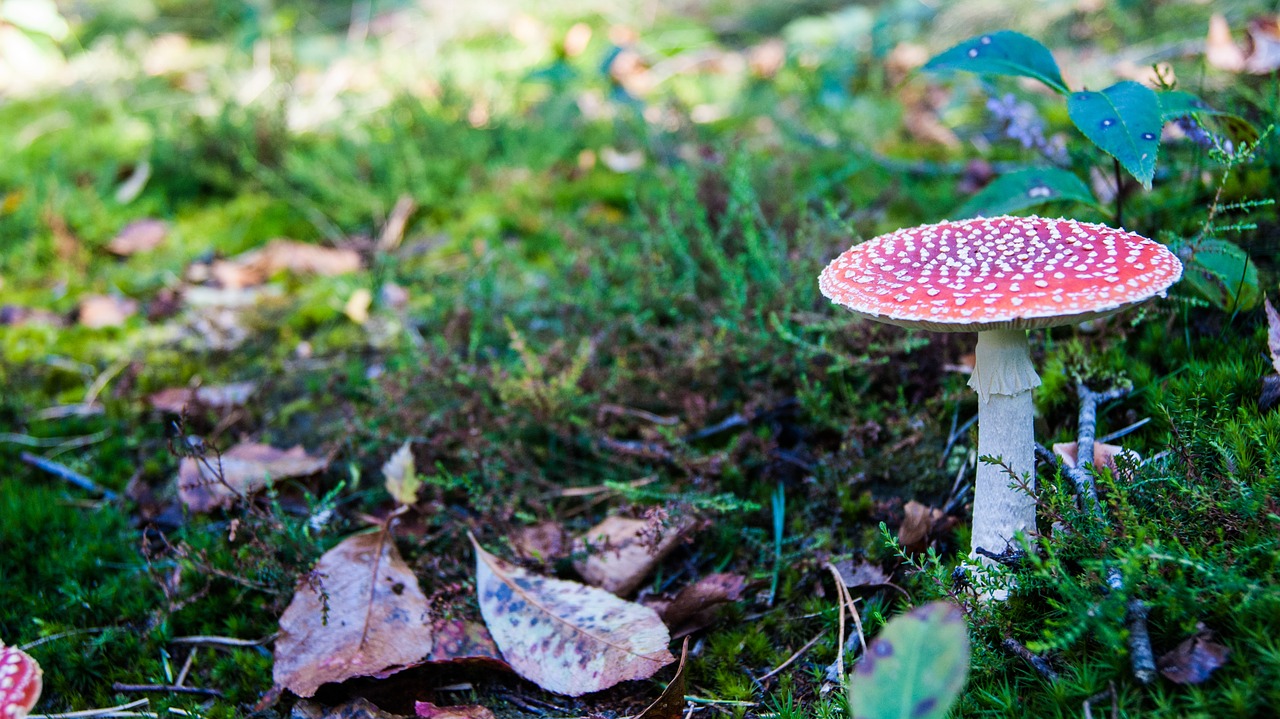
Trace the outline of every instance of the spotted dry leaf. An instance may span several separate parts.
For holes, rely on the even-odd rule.
[[[572,696],[603,690],[622,681],[644,679],[675,659],[667,649],[669,633],[654,610],[619,598],[611,593],[574,582],[537,576],[487,553],[472,536],[477,558],[476,586],[481,613],[504,658],[519,675],[552,692]]]
[[[588,552],[586,558],[575,563],[575,567],[587,583],[602,588],[620,596],[628,595],[640,585],[656,565],[672,551],[693,527],[693,521],[677,521],[668,526],[646,520],[610,516],[585,533],[577,542],[574,550]]]
[[[413,572],[402,559],[387,531],[351,536],[321,557],[310,574],[319,581],[301,584],[280,620],[280,634],[275,645],[274,682],[301,696],[310,698],[322,684],[363,676],[386,675],[424,659],[433,649],[433,637],[427,601]]]
[[[481,623],[463,620],[438,621],[433,627],[434,641],[433,649],[425,661],[429,663],[450,663],[473,664],[493,669],[511,670],[510,666],[502,659],[502,655],[486,627]]]
[[[309,456],[301,446],[283,450],[257,443],[241,443],[230,448],[219,456],[210,451],[201,457],[185,457],[180,464],[178,478],[179,499],[194,512],[205,512],[234,503],[236,499],[264,488],[268,482],[314,474],[328,466],[328,458]]]

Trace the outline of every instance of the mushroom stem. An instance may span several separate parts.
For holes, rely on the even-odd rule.
[[[969,385],[980,394],[978,455],[998,458],[1002,464],[980,462],[976,474],[971,547],[973,556],[984,565],[992,563],[988,559],[979,557],[976,552],[979,547],[996,554],[1001,553],[1019,530],[1035,531],[1033,400],[1031,390],[1041,383],[1030,360],[1030,352],[1025,330],[998,329],[979,332],[975,365]],[[1026,476],[1029,484],[1026,490],[1015,483],[1015,476],[1019,481]]]

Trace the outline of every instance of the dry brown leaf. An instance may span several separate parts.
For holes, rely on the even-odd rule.
[[[416,203],[410,195],[404,194],[398,198],[381,231],[376,246],[378,252],[388,252],[398,247],[402,242],[409,218],[417,207]]]
[[[320,558],[310,575],[319,581],[301,585],[280,620],[280,634],[275,643],[274,682],[303,697],[311,697],[322,684],[378,674],[386,675],[394,670],[420,661],[432,651],[433,639],[427,601],[412,570],[402,560],[386,530],[349,537]]]
[[[1268,345],[1274,368],[1280,374],[1280,314],[1269,301],[1269,298],[1264,298],[1264,307],[1268,322]]]
[[[311,475],[323,470],[328,464],[327,458],[309,456],[300,445],[287,451],[256,443],[240,443],[222,453],[220,458],[211,451],[202,457],[185,457],[180,464],[178,478],[179,498],[192,512],[207,512],[233,503],[238,497],[250,494],[263,488],[271,481]]]
[[[709,626],[714,620],[717,613],[726,603],[741,601],[749,585],[748,580],[741,575],[721,573],[706,576],[681,590],[672,600],[659,610],[660,615],[672,632],[674,638],[679,638]]]
[[[1233,40],[1228,22],[1223,15],[1216,13],[1211,16],[1205,49],[1205,55],[1207,63],[1214,67],[1231,72],[1241,72],[1245,66],[1245,53]]]
[[[90,295],[81,300],[77,315],[79,324],[90,329],[98,329],[120,325],[137,312],[138,304],[135,300],[109,295]]]
[[[163,243],[168,234],[168,226],[165,222],[154,219],[144,219],[128,223],[105,247],[112,253],[123,256],[127,256],[153,249]]]
[[[516,532],[511,541],[513,548],[521,559],[543,563],[548,563],[566,556],[570,549],[571,541],[565,530],[558,522],[545,521],[537,524],[521,528]]]
[[[1093,465],[1097,468],[1109,468],[1113,473],[1118,470],[1115,457],[1123,454],[1132,465],[1141,461],[1141,456],[1135,451],[1126,449],[1121,446],[1095,442]],[[1073,469],[1077,464],[1077,442],[1055,443],[1052,448],[1054,453],[1062,459],[1065,466]]]
[[[590,552],[585,560],[575,561],[575,567],[586,582],[621,596],[628,595],[639,586],[654,567],[674,549],[693,526],[693,521],[677,521],[674,526],[663,527],[659,522],[613,516],[607,518],[580,537],[575,546],[575,552]]]
[[[898,530],[897,540],[907,551],[912,552],[923,550],[931,536],[939,531],[941,525],[945,523],[946,515],[939,509],[929,507],[913,499],[904,506],[904,519]]]
[[[1215,633],[1200,626],[1200,631],[1160,657],[1157,663],[1160,673],[1171,681],[1180,684],[1198,684],[1207,680],[1214,671],[1225,664],[1230,654],[1230,649],[1216,641]]]
[[[401,715],[393,714],[382,710],[365,698],[357,698],[335,707],[327,707],[312,700],[303,699],[295,704],[290,715],[290,719],[408,719]]]
[[[240,382],[223,385],[203,385],[195,388],[185,387],[169,388],[153,394],[146,399],[153,408],[163,411],[179,414],[189,407],[202,407],[215,410],[227,410],[244,405],[256,390],[258,385],[254,382]]]
[[[678,668],[675,675],[659,697],[650,705],[633,719],[680,719],[684,716],[686,704],[685,696],[686,688],[685,671],[689,642],[687,638],[683,642]]]
[[[477,558],[476,590],[482,615],[504,658],[519,675],[550,691],[574,697],[605,689],[623,681],[647,678],[675,659],[667,649],[669,633],[653,609],[625,601],[608,592],[574,582],[538,576],[487,553],[472,536]]]
[[[851,558],[839,562],[834,565],[846,587],[852,589],[873,586],[882,586],[889,582],[889,578],[880,566],[864,561],[855,562]]]
[[[361,269],[360,256],[352,249],[329,248],[282,238],[278,238],[268,243],[265,247],[247,252],[230,259],[217,261],[209,268],[210,276],[223,287],[233,289],[261,284],[278,272],[288,271],[300,274],[314,274],[330,276],[355,272]]]
[[[486,627],[481,623],[463,620],[442,620],[433,625],[434,644],[431,652],[425,661],[429,663],[452,663],[473,664],[487,668],[511,671],[510,665],[502,659],[502,655]]]
[[[479,705],[458,705],[441,707],[429,702],[415,701],[415,716],[425,719],[495,719],[493,712],[487,708]]]

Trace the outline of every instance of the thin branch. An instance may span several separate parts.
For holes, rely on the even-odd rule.
[[[175,693],[209,696],[220,698],[224,696],[223,692],[216,689],[171,685],[147,684],[126,684],[117,682],[112,685],[113,690],[121,692]]]
[[[111,707],[84,710],[55,714],[29,714],[27,719],[84,719],[92,717],[120,716],[124,715],[131,716],[137,715],[148,716],[156,716],[152,714],[141,714],[129,712],[130,710],[149,705],[150,700],[146,698]]]
[[[1049,681],[1055,681],[1060,677],[1050,665],[1046,659],[1032,652],[1025,646],[1010,636],[1005,636],[1002,641],[1002,646],[1008,651],[1025,660],[1040,674]]]
[[[797,660],[824,636],[827,630],[824,630],[817,635],[803,646],[777,667],[764,675],[758,678],[758,682],[762,683],[775,676]]]
[[[277,634],[273,634],[261,639],[251,640],[210,635],[196,635],[171,638],[170,643],[212,646],[245,647],[255,647],[267,644],[276,638]]]
[[[20,456],[23,461],[36,467],[84,490],[99,494],[109,501],[117,501],[121,495],[113,491],[102,487],[89,478],[57,462],[23,451]]]

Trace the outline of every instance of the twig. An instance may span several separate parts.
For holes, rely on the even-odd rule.
[[[1103,392],[1095,392],[1082,383],[1078,383],[1077,389],[1081,404],[1077,432],[1077,460],[1075,470],[1087,479],[1087,494],[1081,496],[1082,500],[1089,502],[1093,513],[1100,521],[1105,517],[1098,502],[1091,472],[1094,456],[1094,439],[1096,428],[1096,411],[1098,403],[1124,396],[1128,391],[1117,387]],[[1148,607],[1141,599],[1133,598],[1127,606],[1131,668],[1135,677],[1145,685],[1155,679],[1156,669],[1147,624]],[[1110,591],[1121,591],[1124,587],[1123,577],[1117,568],[1112,567],[1107,570],[1107,583]]]
[[[115,706],[104,708],[83,710],[56,714],[29,714],[27,719],[78,719],[92,717],[119,716],[126,714],[122,714],[136,708],[149,705],[150,700],[146,698]],[[129,716],[139,715],[150,716],[156,716],[152,714],[128,713]]]
[[[199,646],[192,648],[188,653],[185,661],[173,683],[177,686],[183,686],[193,664],[195,656],[198,652]]]
[[[70,630],[47,636],[19,646],[19,649],[25,651],[49,642],[68,637],[83,634],[93,634],[105,632],[112,627],[102,627],[100,628],[90,628]]]
[[[1146,425],[1151,421],[1151,417],[1146,417],[1126,427],[1097,438],[1096,442],[1105,443],[1118,439],[1129,434]]]
[[[277,635],[273,634],[261,639],[251,640],[209,635],[196,635],[171,638],[170,643],[212,646],[245,647],[255,647],[264,645],[274,640]]]
[[[216,697],[220,698],[224,696],[223,692],[216,689],[170,685],[148,684],[126,684],[117,682],[112,685],[113,690],[121,692],[143,692],[166,693],[192,694]]]
[[[111,490],[102,487],[89,478],[57,462],[26,452],[21,452],[21,459],[25,462],[34,466],[84,490],[99,494],[109,501],[115,501],[119,499],[119,494]]]
[[[775,676],[797,660],[824,636],[827,630],[824,630],[817,635],[798,650],[782,663],[774,669],[757,679],[758,683],[762,683]],[[843,646],[839,650],[843,652]]]
[[[1005,636],[1002,641],[1002,645],[1005,649],[1028,662],[1032,667],[1046,679],[1050,681],[1055,681],[1060,677],[1050,665],[1046,659],[1032,652],[1025,646],[1010,636]]]

